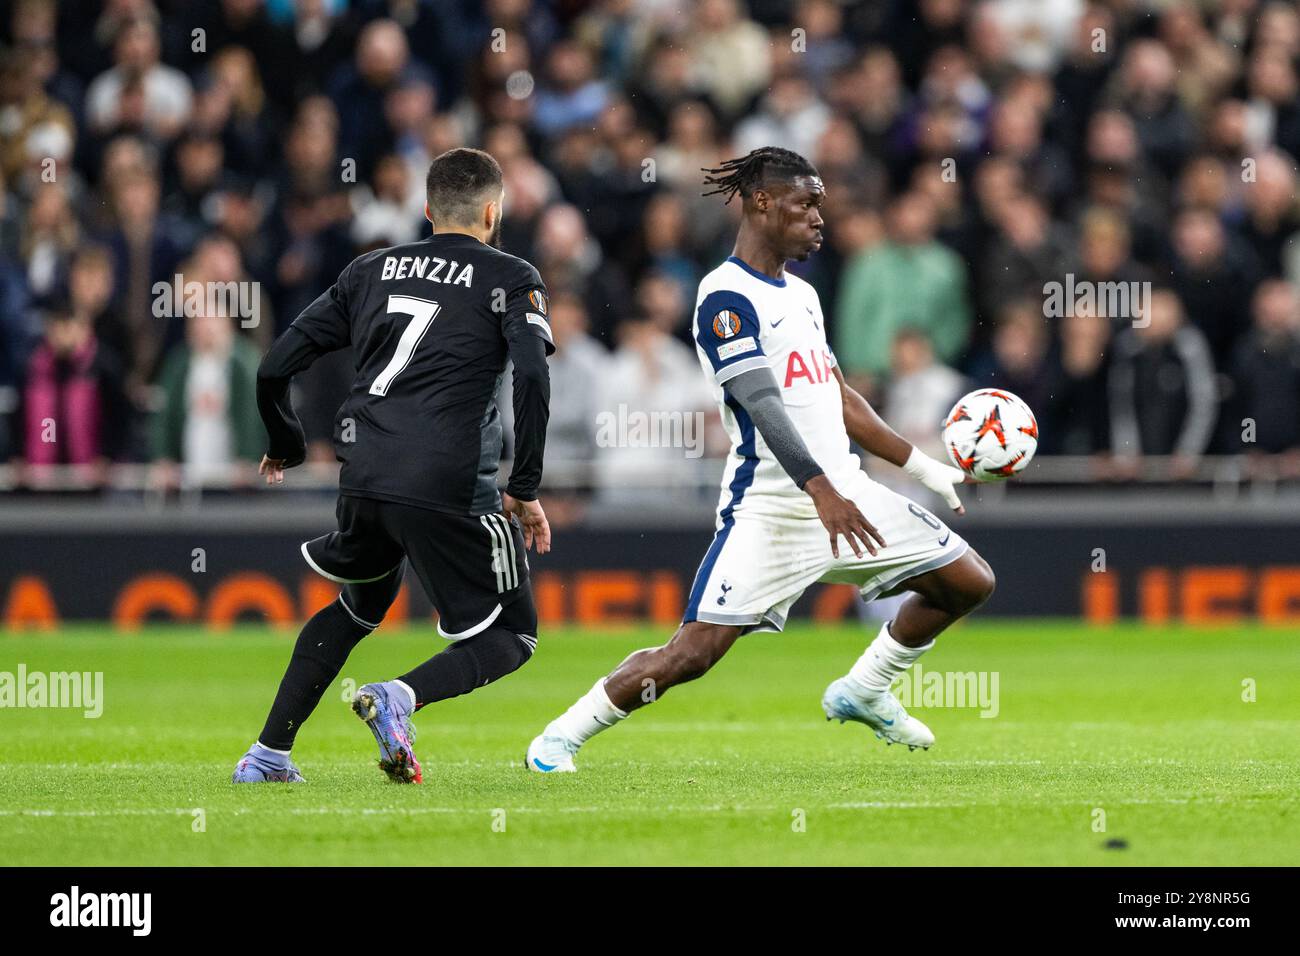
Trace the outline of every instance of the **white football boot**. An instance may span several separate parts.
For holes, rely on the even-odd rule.
[[[572,773],[577,771],[574,761],[578,748],[563,737],[543,733],[533,739],[527,750],[525,763],[529,770],[540,773]]]
[[[890,690],[874,696],[866,696],[845,678],[839,678],[828,685],[821,703],[828,720],[837,719],[842,723],[848,720],[862,723],[872,729],[877,738],[885,740],[886,744],[904,743],[913,751],[918,748],[927,749],[936,741],[934,735],[924,723],[909,714]]]

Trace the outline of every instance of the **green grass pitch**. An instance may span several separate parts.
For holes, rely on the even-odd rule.
[[[818,706],[822,689],[855,659],[871,634],[866,628],[794,626],[785,634],[749,636],[704,679],[675,691],[583,749],[578,775],[530,775],[521,760],[530,737],[629,652],[665,639],[663,628],[544,629],[538,654],[521,672],[469,696],[428,707],[417,719],[424,786],[393,786],[375,769],[373,739],[344,704],[342,682],[389,678],[444,645],[430,628],[376,634],[362,643],[299,737],[294,757],[310,782],[298,786],[229,784],[232,766],[258,732],[291,647],[292,635],[249,625],[226,634],[162,627],[131,635],[71,626],[55,635],[0,635],[0,671],[103,671],[105,712],[96,720],[68,710],[0,709],[0,856],[9,864],[408,864],[807,864],[1244,865],[1300,863],[1300,645],[1293,630],[1242,626],[1209,630],[978,620],[951,630],[922,662],[927,670],[999,672],[999,714],[982,719],[976,709],[914,708],[939,737],[929,753],[885,746],[860,725],[827,724]],[[1245,681],[1254,681],[1255,701],[1242,700]]]

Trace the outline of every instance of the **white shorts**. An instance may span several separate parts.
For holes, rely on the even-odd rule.
[[[683,620],[742,626],[748,631],[781,631],[791,608],[808,586],[816,582],[847,583],[857,586],[866,601],[889,593],[908,579],[942,567],[958,559],[968,548],[967,542],[926,509],[862,474],[849,487],[836,489],[855,503],[888,543],[873,556],[866,552],[859,559],[843,536],[839,541],[840,558],[832,556],[828,532],[817,517],[778,517],[739,510],[734,513],[722,512],[715,537],[696,575]]]

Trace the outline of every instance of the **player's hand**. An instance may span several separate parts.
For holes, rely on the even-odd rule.
[[[964,508],[955,490],[955,486],[965,482],[967,475],[959,469],[935,460],[914,447],[908,460],[902,467],[907,474],[944,499],[957,515],[964,515]]]
[[[284,470],[288,467],[285,459],[273,459],[264,455],[259,466],[258,473],[265,477],[266,484],[270,485],[282,483],[284,479]]]
[[[548,521],[539,500],[525,501],[513,497],[508,494],[502,494],[504,512],[519,519],[524,537],[525,548],[533,547],[537,555],[549,552],[551,545],[551,534]]]
[[[872,538],[883,548],[886,543],[879,531],[864,517],[854,502],[840,495],[825,475],[820,475],[806,482],[804,489],[812,498],[818,512],[819,517],[829,533],[832,555],[839,558],[838,538],[843,534],[857,557],[862,558],[863,548],[874,557],[878,553]]]

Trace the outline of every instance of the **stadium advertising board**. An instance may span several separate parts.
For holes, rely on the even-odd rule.
[[[998,588],[984,611],[991,616],[1079,617],[1098,624],[1128,617],[1154,623],[1224,624],[1251,619],[1274,623],[1300,622],[1300,564],[1292,548],[1300,524],[1228,527],[1114,525],[1102,528],[980,527],[968,535],[998,572]],[[194,530],[100,534],[11,533],[0,536],[0,606],[7,628],[51,628],[65,620],[104,620],[129,629],[150,621],[196,622],[220,629],[244,620],[292,626],[334,598],[338,587],[313,573],[301,560],[298,544],[310,533]],[[605,625],[650,620],[670,627],[678,621],[696,569],[695,557],[707,547],[708,532],[681,530],[571,530],[556,535],[561,545],[544,558],[531,558],[538,612],[542,622]],[[863,610],[851,586],[820,585],[810,588],[794,609],[794,616],[826,621],[852,619]],[[409,578],[389,621],[430,617],[429,602]],[[89,550],[113,557],[90,574],[68,555]],[[1211,538],[1216,544],[1211,554],[1200,545]]]

